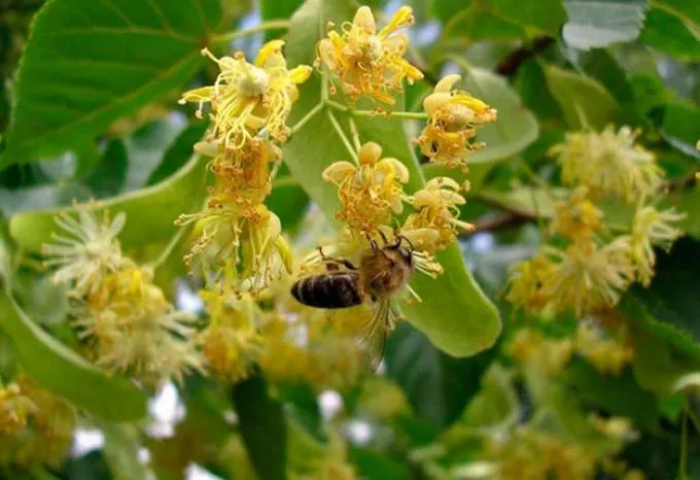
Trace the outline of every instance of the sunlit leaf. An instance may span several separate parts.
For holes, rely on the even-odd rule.
[[[16,82],[16,103],[6,141],[8,146],[0,159],[0,167],[61,152],[102,132],[117,118],[132,113],[145,104],[163,97],[188,80],[202,63],[200,51],[221,18],[219,1],[213,0],[152,0],[145,2],[122,0],[86,3],[80,0],[57,0],[48,3],[36,16]]]
[[[568,14],[568,22],[564,25],[563,36],[567,43],[575,48],[586,49],[606,46],[616,42],[631,41],[637,38],[643,23],[647,2],[643,0],[615,0],[609,1],[587,0],[565,0],[564,5]]]
[[[118,197],[103,201],[95,209],[99,211],[107,209],[114,215],[119,212],[126,212],[127,222],[119,237],[122,245],[126,250],[151,243],[164,242],[169,241],[177,230],[173,222],[181,213],[190,213],[200,208],[206,194],[205,173],[205,165],[209,159],[193,156],[182,169],[160,184]],[[20,246],[34,252],[40,251],[42,244],[50,241],[51,232],[56,230],[54,218],[59,212],[72,212],[74,208],[68,208],[25,212],[14,215],[10,222],[10,233]]]
[[[561,107],[568,125],[574,129],[589,127],[598,129],[604,127],[619,110],[619,107],[608,91],[597,81],[589,77],[582,76],[555,66],[550,66],[545,69],[547,81],[550,91]]]

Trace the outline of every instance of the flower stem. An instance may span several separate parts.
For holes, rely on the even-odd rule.
[[[313,108],[302,117],[291,129],[290,135],[293,135],[303,128],[305,124],[311,120],[324,106],[324,102],[320,102]]]
[[[348,118],[354,147],[356,151],[359,151],[361,147],[361,144],[357,127],[352,117]]]
[[[403,111],[385,112],[380,112],[368,110],[356,110],[332,100],[324,100],[326,105],[335,110],[346,112],[356,117],[393,117],[407,119],[425,120],[430,117],[425,113],[419,112],[407,112]]]
[[[357,164],[359,163],[356,152],[353,148],[351,143],[342,129],[337,119],[331,110],[326,110],[328,116],[334,128],[341,139],[346,148],[354,162]]]
[[[288,29],[290,24],[289,20],[281,19],[276,20],[272,20],[258,24],[256,26],[231,32],[228,32],[212,37],[212,45],[217,45],[226,44],[236,39],[260,32],[273,29]]]
[[[151,262],[146,265],[153,270],[155,270],[164,264],[169,258],[172,254],[175,249],[182,239],[186,232],[190,231],[190,228],[184,227],[180,227],[177,233],[172,237],[170,241],[157,258]]]

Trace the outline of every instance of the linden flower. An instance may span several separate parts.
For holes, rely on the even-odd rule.
[[[658,166],[654,155],[640,146],[634,145],[636,134],[628,127],[623,127],[617,132],[610,126],[600,133],[567,133],[565,142],[552,148],[551,153],[557,156],[562,168],[562,178],[565,183],[586,186],[593,196],[619,197],[631,204],[640,198],[653,196],[662,185],[662,171]]]
[[[496,121],[497,111],[478,99],[463,91],[457,90],[451,91],[453,85],[462,79],[459,75],[453,74],[445,77],[438,82],[432,94],[425,98],[423,103],[424,109],[429,116],[429,121],[417,141],[423,154],[432,162],[440,163],[449,168],[461,167],[464,172],[468,171],[467,163],[468,157],[476,151],[484,147],[485,143],[472,141],[479,126]]]
[[[264,340],[264,350],[259,361],[260,366],[266,377],[276,382],[305,380],[306,375],[315,368],[311,362],[310,354],[304,346],[307,340],[307,326],[297,317],[284,317],[273,313],[261,326],[261,333]]]
[[[455,180],[447,177],[437,177],[428,181],[424,188],[415,193],[409,201],[417,211],[408,216],[401,231],[414,242],[414,247],[433,253],[444,249],[455,240],[458,229],[470,231],[474,229],[473,225],[459,220],[460,211],[459,206],[466,203],[464,197],[458,193],[460,186]],[[436,235],[426,234],[426,230],[435,232]]]
[[[0,466],[6,467],[11,466],[26,470],[32,465],[44,464],[55,469],[59,469],[69,453],[73,437],[73,431],[76,425],[76,412],[74,407],[68,402],[35,385],[30,379],[21,373],[16,379],[16,385],[24,398],[23,402],[31,403],[31,418],[27,423],[13,433],[3,433],[0,428]]]
[[[260,129],[264,127],[274,139],[281,141],[286,140],[289,130],[285,122],[298,95],[297,85],[306,81],[311,74],[312,68],[303,64],[289,71],[285,59],[281,52],[284,42],[280,40],[273,40],[264,45],[259,52],[254,65],[247,62],[242,52],[238,52],[232,57],[215,58],[205,47],[201,52],[218,64],[221,70],[213,86],[202,87],[184,93],[179,103],[194,102],[200,104],[196,115],[201,118],[204,103],[211,103],[212,112],[210,116],[213,122],[212,135],[218,139],[222,139],[228,148],[241,148]]]
[[[262,350],[261,336],[257,333],[255,318],[257,314],[255,304],[249,295],[238,298],[224,286],[223,291],[200,291],[200,296],[204,301],[210,324],[198,337],[197,341],[202,350],[206,365],[210,371],[219,377],[235,382],[246,378],[251,371]]]
[[[631,236],[631,250],[632,260],[637,268],[637,279],[645,286],[649,285],[654,274],[654,267],[656,259],[653,246],[658,246],[668,251],[676,239],[683,235],[683,230],[670,226],[670,222],[676,222],[685,218],[685,214],[680,214],[671,209],[660,212],[653,207],[648,206],[637,209],[635,214]]]
[[[573,342],[568,338],[557,340],[544,338],[541,333],[530,329],[525,328],[518,331],[511,342],[508,348],[508,354],[522,363],[526,363],[547,375],[553,377],[559,374],[569,363],[574,353]]]
[[[210,193],[210,204],[219,206],[234,205],[242,207],[260,205],[270,193],[272,188],[272,181],[270,165],[281,159],[281,150],[270,142],[259,138],[255,138],[248,141],[242,148],[234,150],[224,148],[220,142],[201,142],[195,145],[195,151],[201,154],[213,157],[210,168],[216,179],[216,186]]]
[[[554,260],[555,266],[545,279],[545,293],[550,295],[551,304],[560,312],[571,308],[580,317],[600,307],[607,306],[614,306],[619,300],[621,292],[625,290],[633,278],[634,270],[630,260],[630,247],[629,238],[619,237],[612,242],[602,247],[598,247],[591,242],[573,244],[565,251],[549,246],[543,248],[543,252]]]
[[[595,368],[599,373],[603,374],[620,375],[625,367],[631,363],[634,357],[634,351],[633,347],[624,337],[619,340],[604,337],[601,331],[586,324],[579,324],[575,338],[575,345],[577,353],[587,359]]]
[[[200,368],[200,359],[190,338],[194,330],[190,326],[196,319],[186,312],[176,311],[166,299],[161,289],[152,283],[152,273],[138,268],[130,267],[118,271],[106,277],[100,289],[88,296],[87,303],[75,324],[83,329],[80,336],[94,340],[97,364],[103,366],[110,372],[127,372],[147,384],[158,385],[169,379],[182,380],[183,374]]]
[[[14,382],[4,387],[0,385],[0,435],[7,434],[12,434],[24,428],[27,424],[27,420],[36,409],[36,405],[23,392],[19,385]]]
[[[528,311],[536,312],[541,310],[547,305],[552,295],[545,290],[545,283],[556,267],[545,255],[539,254],[529,260],[520,262],[510,267],[509,272],[507,300],[517,307],[523,308]]]
[[[77,297],[93,292],[100,286],[105,276],[119,268],[124,263],[117,237],[126,222],[126,216],[121,212],[111,222],[108,212],[104,210],[101,221],[96,212],[82,206],[77,213],[77,219],[66,212],[55,217],[56,224],[63,230],[60,234],[52,233],[52,243],[42,246],[42,253],[49,258],[44,263],[48,266],[59,266],[58,270],[53,275],[53,281],[57,283],[66,283],[72,286],[71,294]]]
[[[575,445],[568,445],[558,438],[548,433],[539,432],[528,426],[520,426],[507,441],[490,447],[487,456],[499,462],[499,470],[497,478],[501,480],[533,480],[550,479],[585,480],[595,478],[597,459],[595,454],[591,450]]]
[[[385,27],[377,33],[375,21],[370,8],[362,5],[357,11],[352,23],[346,22],[342,25],[342,35],[334,31],[329,31],[328,38],[321,40],[318,46],[319,59],[334,73],[339,77],[344,92],[354,101],[364,95],[389,104],[394,104],[394,100],[390,93],[399,93],[403,91],[402,81],[405,77],[410,83],[423,78],[423,74],[403,58],[408,45],[408,37],[405,33],[395,34],[396,30],[412,24],[414,20],[411,8],[405,6],[400,8]]]
[[[565,202],[556,202],[554,206],[554,219],[552,225],[552,230],[573,240],[580,241],[586,241],[590,239],[594,233],[600,230],[602,225],[603,212],[594,205],[587,197],[588,192],[586,187],[580,187],[571,193],[569,200]]]
[[[184,261],[193,270],[200,270],[204,273],[218,273],[228,264],[239,265],[243,262],[239,279],[246,284],[247,290],[254,292],[266,288],[272,280],[292,271],[291,249],[281,233],[281,224],[279,218],[264,205],[260,205],[242,210],[214,204],[211,200],[205,210],[194,215],[182,215],[178,221],[178,225],[185,225],[192,222],[196,222],[195,232],[198,237]]]
[[[392,213],[399,214],[403,211],[403,185],[409,181],[409,172],[401,162],[394,158],[381,158],[382,148],[374,142],[367,142],[358,151],[359,166],[346,161],[335,162],[324,170],[323,179],[337,185],[342,209],[337,215],[338,219],[348,224],[351,229],[357,232],[372,232],[380,226],[390,222]]]

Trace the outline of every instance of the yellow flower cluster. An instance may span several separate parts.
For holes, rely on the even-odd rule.
[[[497,461],[499,465],[497,479],[502,480],[540,480],[549,478],[561,480],[591,480],[595,478],[598,460],[592,451],[581,446],[565,443],[554,435],[538,431],[530,426],[520,426],[505,442],[494,442],[485,453],[485,457],[493,461]]]
[[[423,103],[424,109],[429,118],[427,124],[417,141],[422,153],[432,162],[439,163],[449,168],[460,167],[464,173],[468,171],[468,157],[476,151],[484,147],[485,143],[474,141],[477,127],[496,121],[497,111],[482,101],[463,91],[451,89],[462,78],[458,75],[454,74],[445,77],[436,84],[434,92],[426,97]]]
[[[76,411],[68,402],[38,387],[24,375],[20,374],[12,384],[5,388],[0,388],[0,467],[15,467],[26,468],[37,463],[44,464],[50,467],[59,468],[69,452],[73,437],[73,431],[76,425]],[[3,424],[6,415],[11,417],[11,424]]]
[[[441,269],[432,259],[432,255],[446,248],[454,241],[459,229],[472,230],[471,225],[458,219],[460,213],[459,207],[467,201],[458,192],[461,186],[449,177],[436,177],[427,182],[425,187],[411,195],[405,194],[403,187],[409,180],[409,172],[401,162],[394,158],[381,158],[382,147],[372,141],[361,146],[358,152],[358,166],[346,161],[336,162],[327,167],[323,174],[324,179],[337,185],[341,207],[337,218],[347,225],[348,230],[338,237],[335,246],[331,246],[329,255],[342,256],[351,256],[367,246],[365,242],[355,240],[382,234],[386,237],[399,233],[410,241],[414,248],[416,267],[425,273],[435,275],[441,273]],[[403,212],[405,202],[415,210],[406,219],[402,227],[396,231],[389,226],[394,216]],[[321,258],[314,254],[310,263],[320,262]]]
[[[291,270],[289,247],[282,234],[279,218],[262,204],[270,193],[273,177],[281,158],[281,150],[273,142],[283,143],[291,132],[285,123],[298,96],[297,85],[307,80],[312,70],[310,66],[300,65],[290,70],[282,53],[283,41],[274,39],[263,46],[253,64],[248,63],[240,51],[232,57],[217,58],[205,49],[203,53],[216,62],[221,71],[213,85],[195,89],[184,93],[180,103],[195,102],[199,104],[198,116],[202,116],[203,105],[208,102],[211,106],[210,117],[212,124],[206,139],[195,146],[195,150],[202,155],[212,157],[210,168],[216,179],[203,210],[194,214],[181,216],[176,223],[182,226],[195,223],[195,239],[191,250],[185,259],[191,270],[216,283],[225,268],[238,270],[237,291],[255,293],[266,288],[273,279]]]
[[[654,155],[635,143],[635,134],[625,126],[616,133],[611,126],[600,133],[576,133],[567,135],[566,142],[552,149],[562,165],[562,180],[572,188],[568,200],[554,203],[554,216],[551,226],[552,232],[563,240],[542,247],[533,259],[514,265],[511,269],[508,298],[514,305],[534,312],[549,308],[558,311],[573,310],[579,318],[617,304],[622,293],[636,280],[647,287],[653,277],[655,260],[654,245],[668,250],[683,231],[671,225],[684,217],[671,209],[659,212],[651,203],[664,180]],[[602,200],[622,202],[636,211],[626,233],[614,236],[606,223],[604,213],[595,203]]]
[[[612,330],[605,331],[585,324],[579,324],[574,341],[577,352],[594,366],[597,371],[604,375],[619,375],[632,361],[634,357],[634,349],[629,337],[625,328],[620,328],[616,333]],[[615,333],[614,337],[609,333]]]
[[[352,23],[347,22],[342,25],[342,35],[333,30],[329,31],[328,38],[322,40],[318,46],[319,59],[339,78],[343,92],[348,95],[353,102],[363,95],[391,105],[395,102],[391,94],[403,92],[402,80],[406,79],[411,83],[424,77],[422,73],[403,58],[409,43],[407,35],[396,31],[413,23],[412,8],[404,6],[399,9],[386,26],[377,32],[376,24],[370,7],[364,6],[358,9]]]
[[[225,291],[206,291],[200,292],[205,304],[205,309],[209,316],[209,326],[198,335],[198,342],[201,346],[205,364],[210,372],[214,373],[218,377],[235,382],[247,377],[262,351],[262,338],[258,332],[256,318],[259,314],[258,307],[249,295],[245,295],[239,298],[226,290],[225,282],[220,288]]]
[[[271,192],[273,180],[283,158],[279,145],[287,140],[291,132],[286,121],[299,95],[297,86],[307,80],[313,71],[310,66],[300,65],[290,69],[282,52],[284,41],[274,40],[263,45],[252,65],[240,51],[230,57],[215,58],[206,48],[203,53],[219,65],[220,73],[213,85],[195,89],[183,94],[181,103],[194,102],[199,104],[197,116],[202,117],[204,103],[210,104],[211,126],[205,140],[195,145],[195,152],[212,158],[209,167],[215,178],[203,210],[193,214],[181,216],[176,223],[182,226],[193,224],[193,243],[184,260],[192,272],[201,275],[208,287],[200,293],[209,317],[209,324],[195,339],[208,370],[223,379],[236,382],[247,377],[264,350],[263,339],[259,332],[261,311],[256,302],[259,295],[285,274],[292,272],[292,259],[290,247],[283,235],[280,219],[263,204]]]
[[[634,350],[624,325],[607,328],[594,327],[585,323],[580,323],[573,338],[548,338],[539,331],[529,328],[523,328],[518,331],[508,345],[507,353],[521,364],[531,366],[549,377],[555,377],[567,367],[575,354],[584,358],[602,375],[616,376],[621,374],[626,367],[630,365],[634,357]]]
[[[77,218],[67,215],[57,218],[57,224],[64,230],[53,237],[55,243],[44,246],[43,251],[49,257],[46,263],[59,267],[52,277],[54,281],[64,283],[70,287],[69,294],[74,301],[72,312],[76,324],[81,330],[80,336],[90,341],[95,361],[109,372],[127,372],[144,383],[157,385],[168,379],[181,380],[183,372],[199,368],[200,360],[193,343],[189,339],[193,330],[189,325],[195,320],[191,315],[176,311],[166,299],[161,289],[152,283],[152,272],[138,266],[121,252],[116,237],[125,223],[125,215],[119,214],[111,223],[105,210],[101,222],[89,205],[78,208]]]
[[[26,426],[28,417],[34,412],[36,407],[32,400],[23,393],[21,388],[17,383],[12,383],[6,386],[0,386],[0,435],[15,433]]]
[[[640,471],[629,469],[623,462],[613,459],[626,441],[632,439],[629,419],[614,417],[609,419],[591,418],[592,426],[599,430],[601,434],[616,441],[617,447],[613,446],[606,451],[601,451],[567,442],[550,432],[539,430],[530,425],[519,426],[506,441],[496,440],[488,446],[484,457],[498,463],[496,478],[502,480],[537,480],[546,479],[569,480],[592,480],[598,477],[600,470],[604,471],[613,478],[624,480],[644,480],[644,476]]]
[[[616,131],[613,126],[608,126],[603,132],[571,133],[567,134],[565,142],[552,148],[551,153],[556,156],[562,168],[562,179],[566,184],[586,186],[595,198],[620,198],[630,203],[635,203],[640,198],[653,197],[659,190],[663,181],[663,175],[653,154],[635,143],[637,134],[630,128],[625,126]]]
[[[299,306],[292,319],[285,317],[282,311],[268,316],[263,322],[261,332],[264,337],[265,349],[260,359],[260,366],[267,377],[277,381],[306,381],[318,391],[332,389],[344,391],[357,385],[361,377],[367,373],[362,352],[357,342],[358,319],[368,314],[359,310],[368,308],[364,306],[334,311],[321,311]]]
[[[508,355],[518,360],[520,364],[532,366],[547,375],[553,377],[562,372],[564,368],[568,365],[574,353],[574,344],[571,339],[567,338],[559,339],[551,339],[547,338],[537,331],[529,328],[523,328],[518,331],[509,345],[507,351]]]

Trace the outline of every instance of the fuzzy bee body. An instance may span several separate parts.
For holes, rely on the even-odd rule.
[[[316,308],[331,309],[349,308],[365,303],[371,303],[374,312],[370,321],[363,322],[364,333],[361,340],[365,345],[372,368],[376,369],[383,354],[387,332],[393,328],[395,315],[392,306],[392,298],[409,283],[414,269],[412,259],[413,248],[407,249],[401,246],[401,240],[406,238],[400,237],[396,242],[390,245],[385,241],[385,246],[381,248],[372,240],[371,247],[360,259],[359,267],[344,259],[328,259],[321,253],[329,269],[328,273],[312,275],[302,278],[293,284],[291,292],[295,299],[305,305]],[[340,270],[341,264],[346,269]]]
[[[314,275],[301,279],[294,284],[291,292],[295,299],[305,305],[317,308],[332,309],[347,308],[359,305],[365,301],[363,293],[359,287],[359,274],[356,270],[348,272],[331,272],[320,275]]]

